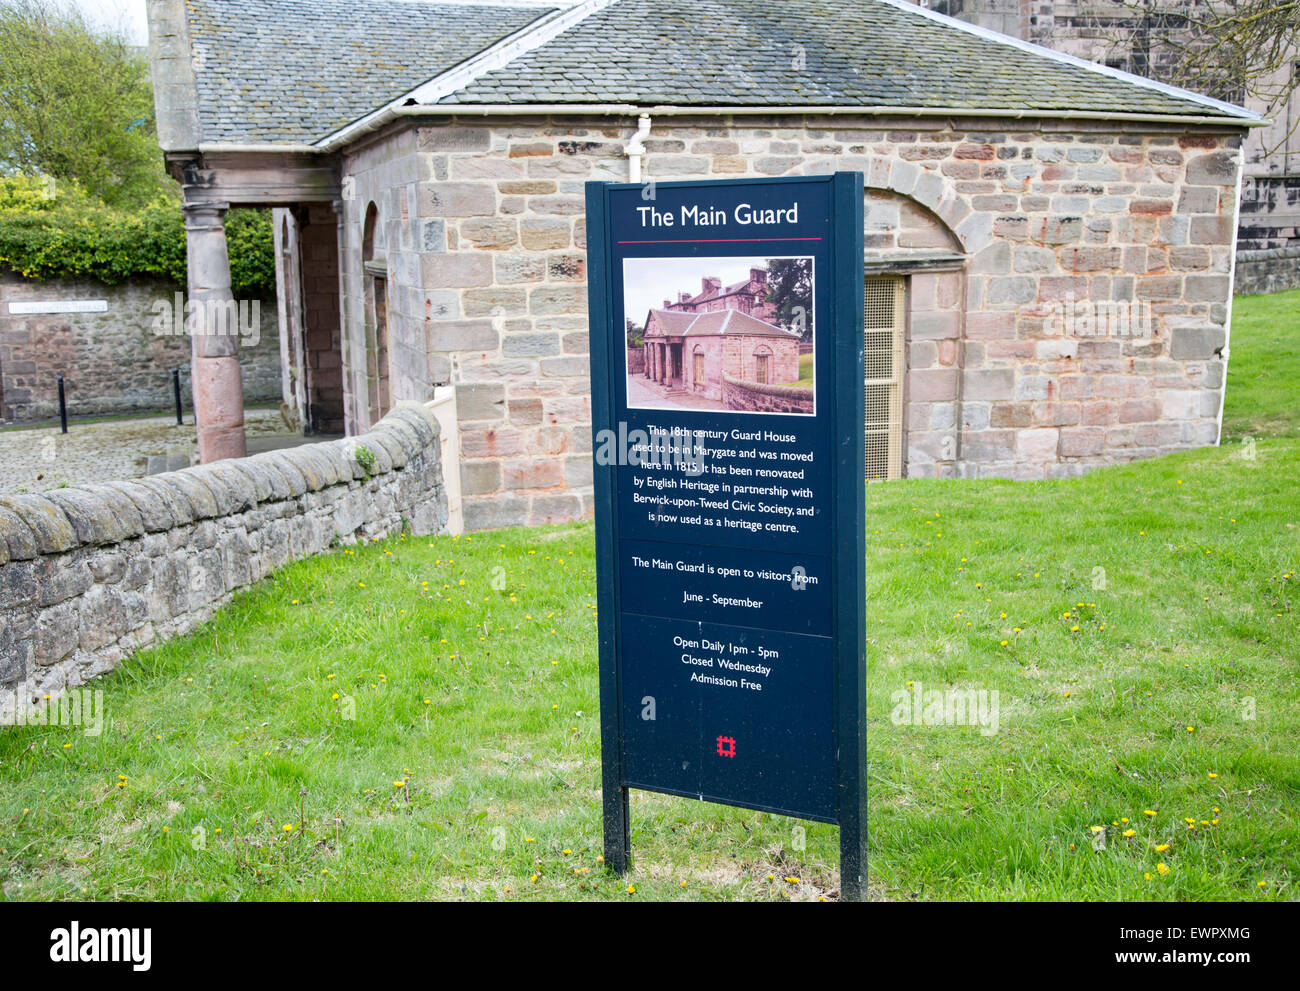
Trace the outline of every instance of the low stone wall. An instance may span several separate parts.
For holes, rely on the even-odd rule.
[[[399,533],[432,534],[446,526],[447,511],[436,419],[419,408],[404,407],[391,412],[368,434],[123,482],[0,498],[0,726],[11,722],[16,696],[38,699],[112,670],[133,650],[188,631],[209,618],[236,591],[258,581],[286,562],[319,553],[336,541],[347,542]]]
[[[646,355],[646,351],[645,347],[639,348],[627,347],[627,368],[629,374],[643,374],[645,370]]]
[[[780,385],[763,384],[739,380],[724,374],[723,381],[723,401],[728,409],[761,412],[812,414],[814,410],[814,390]]]
[[[1265,294],[1300,288],[1300,246],[1253,251],[1238,252],[1236,264],[1235,293],[1240,294]]]

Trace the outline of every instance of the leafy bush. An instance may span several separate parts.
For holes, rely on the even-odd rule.
[[[111,208],[65,180],[52,186],[45,178],[20,176],[0,179],[0,262],[29,278],[44,281],[63,278],[89,278],[112,286],[132,277],[161,277],[184,287],[187,273],[185,232],[179,202],[161,198],[136,211]],[[275,291],[273,239],[269,210],[231,210],[226,218],[233,291],[236,297],[264,296]]]

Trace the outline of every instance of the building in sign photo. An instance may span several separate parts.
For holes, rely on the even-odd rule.
[[[624,265],[624,292],[628,338],[627,384],[629,405],[638,408],[681,408],[743,413],[814,414],[815,408],[812,307],[813,263],[812,257],[763,259],[746,258],[628,259]],[[680,291],[647,310],[641,308],[673,278],[700,271],[744,273],[733,284],[718,275],[704,275],[698,295]]]

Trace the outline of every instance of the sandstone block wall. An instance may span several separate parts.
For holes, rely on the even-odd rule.
[[[656,118],[648,143],[644,174],[653,180],[778,176],[861,170],[865,176],[867,259],[874,272],[896,272],[908,280],[905,470],[911,476],[989,475],[1041,479],[1216,441],[1234,240],[1241,133],[1130,122],[811,117]],[[457,388],[462,432],[462,470],[467,528],[555,522],[591,513],[591,449],[583,189],[587,179],[626,180],[628,128],[603,119],[462,119],[413,125],[417,140],[400,144],[401,176],[417,175],[414,211],[404,221],[420,250],[427,360]],[[1095,320],[1078,333],[1065,324],[1065,306],[1077,303],[1097,309],[1129,304],[1150,315],[1150,335],[1097,334]]]
[[[51,695],[113,669],[133,650],[185,632],[208,619],[234,592],[253,584],[284,563],[319,553],[336,541],[348,542],[402,532],[436,533],[446,525],[448,512],[436,419],[416,408],[395,409],[367,434],[354,438],[230,460],[138,480],[0,498],[0,724],[20,685],[28,699]]]

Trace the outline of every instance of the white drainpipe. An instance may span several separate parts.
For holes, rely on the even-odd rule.
[[[642,181],[642,162],[646,152],[644,142],[649,136],[652,122],[649,115],[644,113],[639,116],[637,130],[629,143],[625,146],[624,153],[629,159],[629,182],[638,183]]]

